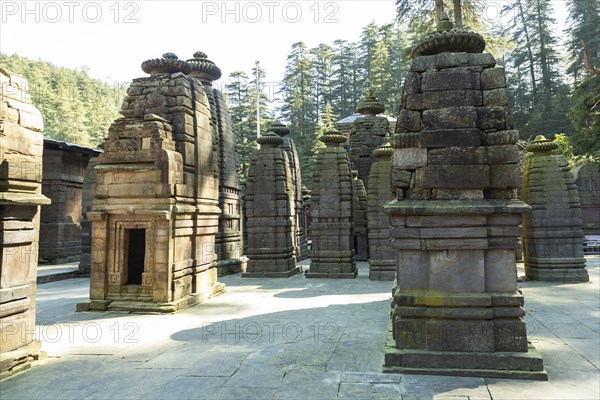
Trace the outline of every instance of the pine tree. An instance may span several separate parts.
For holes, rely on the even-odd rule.
[[[588,58],[588,62],[591,67],[600,68],[600,2],[597,0],[567,0],[569,14],[568,43],[568,49],[571,61],[568,72],[572,74],[575,84],[579,82],[584,74],[585,67],[584,58],[584,43],[587,50]]]

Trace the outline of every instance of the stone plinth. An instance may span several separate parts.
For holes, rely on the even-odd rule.
[[[353,239],[356,261],[367,261],[369,256],[367,225],[367,194],[365,186],[362,180],[358,178],[358,170],[352,170],[353,210],[352,226],[353,232]]]
[[[402,103],[393,143],[393,181],[396,188],[396,199],[384,207],[391,217],[390,233],[397,258],[397,281],[393,292],[392,317],[385,353],[385,372],[535,379],[547,380],[541,358],[528,343],[522,296],[516,285],[516,252],[522,214],[530,212],[531,208],[515,197],[520,181],[518,170],[519,153],[516,144],[518,134],[513,128],[506,93],[505,75],[502,68],[495,68],[494,58],[489,54],[458,52],[442,52],[445,38],[453,51],[464,40],[466,49],[482,48],[483,39],[473,32],[434,34],[436,54],[423,56],[418,51],[405,81]],[[430,49],[423,41],[417,47]]]
[[[389,123],[387,117],[378,115],[384,112],[384,107],[373,94],[370,90],[356,111],[363,116],[356,119],[353,124],[349,134],[348,147],[348,152],[352,169],[357,170],[359,179],[362,180],[366,188],[370,187],[368,183],[370,168],[375,159],[373,155],[374,150],[383,143],[384,138],[389,131]]]
[[[88,217],[92,224],[92,253],[90,301],[78,304],[78,310],[115,310],[172,312],[199,302],[222,291],[224,286],[217,281],[215,238],[219,220],[217,167],[213,149],[214,139],[208,98],[203,85],[182,73],[191,71],[189,65],[168,53],[162,59],[148,60],[141,67],[152,76],[133,80],[121,111],[123,118],[117,119],[109,129],[103,153],[98,161],[94,203]]]
[[[43,121],[39,110],[32,105],[27,92],[27,80],[0,68],[0,165],[0,256],[0,379],[30,367],[32,362],[44,354],[40,352],[40,342],[35,339],[36,293],[36,284],[40,214],[40,206],[50,204],[50,200],[42,194]]]
[[[294,141],[289,136],[290,130],[284,125],[279,123],[275,123],[269,128],[284,140],[283,147],[287,152],[291,170],[294,193],[294,203],[296,216],[295,225],[295,253],[298,261],[308,258],[308,245],[305,233],[305,219],[304,215],[302,186],[300,161]]]
[[[526,277],[533,280],[567,282],[589,282],[583,251],[584,235],[582,229],[581,209],[577,187],[565,156],[554,154],[558,145],[540,135],[528,145],[527,150],[532,153],[525,164],[522,180],[521,199],[533,207],[532,213],[523,216],[523,239],[524,261]]]
[[[221,78],[221,71],[202,51],[194,53],[194,58],[188,60],[192,67],[190,76],[203,85],[209,100],[214,139],[213,147],[214,153],[218,160],[219,188],[219,205],[221,212],[219,219],[219,229],[216,236],[217,267],[219,275],[225,275],[242,271],[242,261],[243,249],[241,221],[242,217],[239,175],[237,171],[237,160],[236,139],[230,115],[225,101],[221,92],[212,86],[212,82]]]
[[[306,272],[306,278],[356,278],[357,272],[354,257],[354,251],[352,227],[352,204],[353,200],[352,179],[349,160],[346,150],[339,145],[347,140],[338,130],[329,130],[320,139],[327,146],[318,151],[315,163],[315,171],[313,177],[313,187],[311,195],[311,222],[310,229],[312,242],[310,270]]]
[[[94,157],[89,160],[85,175],[83,182],[82,193],[82,207],[81,230],[81,255],[79,265],[79,274],[82,275],[89,276],[91,268],[91,251],[92,247],[91,224],[87,217],[87,213],[92,211],[94,194],[94,188],[96,184],[96,167],[98,164],[98,157]]]
[[[389,216],[384,210],[384,206],[395,198],[391,182],[393,148],[390,144],[390,139],[388,135],[383,144],[374,151],[376,161],[372,164],[369,176],[369,182],[367,207],[369,262],[369,279],[374,280],[394,280],[396,272],[395,250],[391,247],[389,229],[390,223]]]
[[[289,277],[302,271],[301,267],[296,267],[295,248],[295,225],[294,186],[292,182],[292,175],[287,153],[283,146],[283,139],[270,131],[256,141],[260,144],[260,148],[253,158],[250,165],[245,196],[248,239],[247,255],[249,259],[246,272],[241,275],[245,277],[264,277],[268,278]]]
[[[585,161],[577,164],[572,170],[579,195],[581,207],[584,235],[596,235],[600,236],[600,164],[589,161]]]
[[[42,193],[51,199],[52,203],[47,207],[42,208],[41,215],[39,257],[39,262],[58,263],[79,261],[82,253],[82,207],[83,187],[87,165],[91,157],[96,157],[101,153],[93,149],[61,141],[46,138],[44,141]]]

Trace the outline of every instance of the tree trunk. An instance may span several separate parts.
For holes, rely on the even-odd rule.
[[[463,24],[462,11],[461,0],[453,0],[454,12],[455,27],[460,28],[462,28]]]
[[[522,22],[525,35],[529,61],[529,67],[531,78],[532,90],[534,99],[537,98],[537,86],[535,77],[534,66],[533,54],[532,53],[528,30],[524,13],[521,0],[517,1],[519,8],[519,13]]]
[[[542,24],[542,17],[541,12],[540,1],[536,0],[537,10],[537,19],[540,42],[540,59],[542,74],[542,81],[544,85],[544,92],[551,93],[552,85],[550,73],[550,69],[548,63],[547,51],[545,39],[545,33]]]

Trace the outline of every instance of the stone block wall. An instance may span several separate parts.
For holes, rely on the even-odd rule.
[[[30,367],[32,361],[40,357],[40,342],[35,339],[36,295],[36,284],[39,238],[40,206],[50,204],[50,200],[42,194],[43,132],[43,121],[39,110],[32,105],[27,90],[27,80],[0,68],[0,257],[0,379]]]
[[[47,207],[42,208],[41,214],[40,237],[40,251],[39,256],[40,262],[57,263],[79,261],[82,253],[82,223],[83,185],[89,158],[98,156],[99,152],[92,149],[64,142],[46,138],[44,142],[44,163],[42,187],[42,193],[51,199],[52,203]]]

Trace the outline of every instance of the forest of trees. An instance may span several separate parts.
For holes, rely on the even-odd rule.
[[[542,133],[548,138],[563,133],[576,154],[589,154],[600,158],[600,8],[598,0],[567,0],[568,20],[565,32],[557,31],[553,18],[552,2],[548,0],[513,0],[502,2],[502,18],[492,22],[483,19],[486,0],[455,0],[444,2],[448,12],[457,25],[480,32],[486,39],[487,49],[506,70],[514,121],[524,141]],[[274,104],[267,87],[260,91],[261,133],[273,120],[279,120],[289,125],[300,154],[304,182],[310,187],[315,149],[320,145],[318,138],[335,120],[352,114],[368,89],[372,89],[385,106],[387,115],[396,116],[400,105],[404,77],[411,63],[410,50],[414,42],[433,29],[435,16],[441,9],[442,0],[396,0],[397,16],[389,24],[378,25],[373,22],[362,28],[360,38],[356,43],[341,39],[310,48],[303,42],[292,43]],[[41,111],[44,118],[46,136],[89,146],[97,146],[102,142],[112,121],[119,116],[118,112],[127,87],[114,86],[89,78],[85,67],[77,70],[56,67],[47,62],[31,60],[17,55],[8,56],[0,53],[0,66],[25,77],[29,82],[33,102]],[[240,175],[244,180],[253,153],[256,149],[256,68],[249,74],[240,70],[231,73],[223,85],[237,137]],[[268,80],[266,70],[259,69],[261,83]]]
[[[76,70],[55,66],[49,62],[33,60],[16,55],[6,55],[0,52],[0,67],[24,77],[28,82],[28,91],[34,104],[40,111],[43,117],[44,125],[44,133],[46,137],[62,140],[85,146],[96,147],[102,143],[107,134],[110,124],[120,115],[119,111],[126,93],[126,85],[110,85],[104,82],[90,78],[87,73],[87,67]]]
[[[514,121],[525,141],[541,134],[551,138],[557,134],[565,134],[570,141],[576,154],[591,154],[600,158],[600,76],[597,69],[600,65],[600,13],[598,0],[568,0],[568,28],[564,33],[555,31],[552,2],[548,0],[515,0],[503,2],[502,19],[505,23],[484,21],[481,15],[487,3],[483,0],[445,1],[456,24],[481,33],[486,38],[487,48],[506,69]],[[386,108],[386,114],[396,116],[399,110],[404,75],[410,66],[410,49],[416,40],[432,29],[435,15],[431,0],[396,0],[398,12],[396,20],[384,25],[371,23],[363,27],[359,42],[351,42],[341,39],[310,48],[303,42],[292,43],[284,76],[280,84],[279,107],[271,112],[266,107],[260,111],[265,123],[275,118],[289,124],[292,137],[298,146],[303,168],[303,180],[310,184],[314,151],[323,127],[338,117],[342,118],[352,114],[368,88],[372,89]],[[244,73],[238,71],[230,75],[226,93],[228,94],[239,136],[245,144],[251,143],[256,137],[254,77],[249,80]],[[241,159],[247,162],[255,146],[245,145]],[[460,5],[461,14],[453,12],[456,4]],[[587,53],[584,60],[584,42]],[[441,1],[434,0],[439,7]]]

